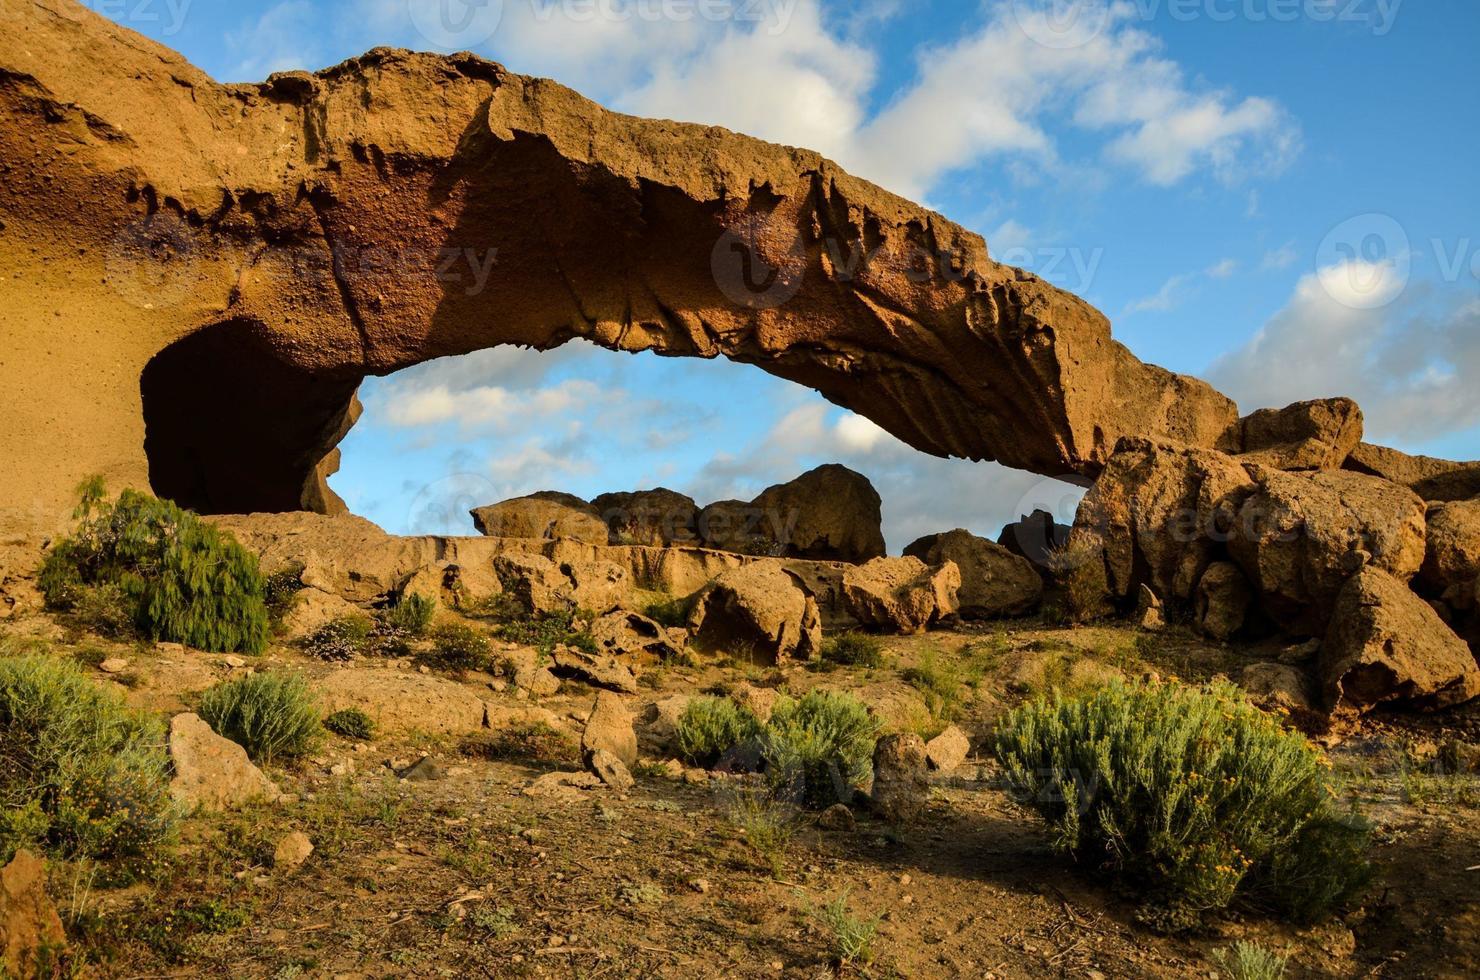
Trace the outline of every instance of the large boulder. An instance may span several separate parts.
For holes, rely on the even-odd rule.
[[[1189,601],[1208,566],[1220,557],[1229,521],[1255,487],[1246,470],[1236,459],[1223,453],[1137,439],[1122,440],[1103,473],[1081,503],[1075,523],[1075,535],[1097,535],[1103,546],[1108,581],[1112,594],[1124,601],[1135,595],[1139,586],[1147,583],[1160,598]]]
[[[877,741],[873,761],[873,778],[871,800],[878,814],[889,823],[897,825],[912,823],[923,814],[929,798],[928,756],[926,744],[917,733],[886,735]]]
[[[848,569],[844,576],[845,597],[855,618],[865,627],[906,634],[920,633],[942,620],[958,615],[961,572],[954,562],[948,561],[933,567],[914,557],[907,556],[900,558],[878,558],[864,565]]]
[[[966,619],[989,619],[1027,615],[1037,608],[1043,598],[1043,579],[1030,561],[993,542],[973,535],[964,529],[920,538],[905,549],[904,554],[918,559],[930,566],[940,566],[947,562],[954,562],[960,571],[961,583],[958,594],[960,615]]]
[[[364,711],[382,732],[393,735],[417,732],[460,736],[479,733],[485,725],[485,706],[478,693],[468,687],[438,676],[388,669],[339,669],[318,681],[317,689],[326,714],[353,708]]]
[[[757,562],[723,573],[698,594],[690,618],[695,647],[703,652],[732,655],[738,659],[756,658],[764,662],[776,663],[790,659],[810,659],[821,650],[821,620],[815,600],[780,562]]]
[[[186,811],[220,812],[235,809],[256,801],[279,799],[280,791],[250,760],[241,746],[217,734],[198,715],[187,713],[174,716],[169,725],[169,752],[174,773],[170,788],[173,798]]]
[[[1339,592],[1365,561],[1407,583],[1423,565],[1426,547],[1425,506],[1412,490],[1376,478],[1347,471],[1324,471],[1308,474],[1254,468],[1260,484],[1241,509],[1227,548],[1254,588],[1264,612],[1277,624],[1296,635],[1318,636],[1325,632]]]
[[[1462,703],[1480,695],[1480,667],[1470,649],[1404,581],[1376,567],[1367,567],[1352,577],[1340,593],[1321,652],[1319,672],[1326,706],[1331,709],[1365,711],[1381,704],[1396,703],[1422,709],[1436,709]]]
[[[62,922],[47,892],[46,861],[26,850],[19,850],[0,872],[0,975],[19,978],[57,976],[58,958],[67,945]]]
[[[1480,499],[1436,504],[1430,506],[1427,517],[1427,536],[1426,555],[1420,576],[1422,584],[1430,593],[1441,598],[1452,610],[1469,611],[1475,607],[1480,579]]]
[[[501,584],[504,595],[530,615],[568,612],[583,610],[604,614],[616,608],[632,591],[631,578],[625,568],[604,559],[557,561],[542,554],[526,553],[505,553],[493,559],[493,569]]]
[[[1385,447],[1362,443],[1354,449],[1345,464],[1346,469],[1375,476],[1408,487],[1430,502],[1449,502],[1480,497],[1480,462],[1461,463],[1424,456],[1415,456]]]
[[[545,540],[571,538],[593,544],[608,544],[608,528],[596,508],[584,500],[566,493],[546,491],[475,509],[471,513],[477,530],[485,536]]]
[[[1039,569],[1046,569],[1050,564],[1051,556],[1068,546],[1072,530],[1072,526],[1059,524],[1051,513],[1043,510],[1035,510],[1032,514],[1022,516],[1019,521],[1006,525],[998,539],[998,543],[1013,553],[1025,558]]]
[[[597,752],[607,752],[629,767],[636,765],[638,757],[638,743],[634,725],[634,718],[626,703],[616,694],[604,691],[598,694],[586,722],[581,742],[583,757],[588,760]]]
[[[1254,596],[1247,579],[1236,565],[1229,562],[1216,562],[1208,566],[1198,584],[1194,610],[1198,626],[1207,635],[1224,643],[1245,627]]]
[[[1333,398],[1298,403],[1282,409],[1266,409],[1240,420],[1238,440],[1242,460],[1288,471],[1340,469],[1361,441],[1364,428],[1363,414],[1355,402],[1346,398]]]
[[[604,494],[595,498],[591,504],[608,528],[610,543],[617,545],[635,545],[655,547],[690,546],[700,543],[697,528],[699,509],[693,498],[664,488],[646,491]]]
[[[821,466],[790,482],[770,487],[749,503],[723,500],[703,509],[697,521],[706,546],[741,553],[816,560],[862,563],[887,553],[882,532],[882,501],[867,478],[839,464]]]

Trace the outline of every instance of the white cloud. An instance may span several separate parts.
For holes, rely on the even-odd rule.
[[[226,48],[241,59],[236,66],[236,78],[230,80],[259,80],[274,72],[315,67],[318,56],[317,30],[315,23],[318,12],[309,0],[286,0],[267,10],[254,22],[240,29],[225,33]]]
[[[1132,302],[1126,307],[1125,314],[1131,314],[1145,312],[1169,312],[1182,304],[1191,292],[1190,286],[1195,276],[1187,274],[1170,277],[1155,294]]]
[[[1265,271],[1275,271],[1288,269],[1296,264],[1299,260],[1299,255],[1293,241],[1266,253],[1261,264],[1261,269]]]
[[[1238,270],[1239,264],[1235,259],[1225,258],[1206,269],[1204,274],[1213,279],[1228,279]]]
[[[1480,300],[1445,288],[1410,285],[1393,264],[1348,261],[1302,276],[1286,306],[1274,315],[1246,346],[1221,358],[1206,372],[1209,380],[1239,401],[1245,411],[1319,397],[1354,397],[1364,410],[1369,435],[1376,439],[1423,442],[1480,426],[1480,387],[1472,381],[1480,372]]]

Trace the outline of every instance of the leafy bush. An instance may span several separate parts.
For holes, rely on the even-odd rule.
[[[669,628],[686,626],[694,605],[694,597],[675,597],[658,593],[642,605],[642,614],[663,626]]]
[[[1215,952],[1214,959],[1228,980],[1281,980],[1286,975],[1288,959],[1253,942],[1239,941],[1228,948]]]
[[[575,612],[557,612],[530,616],[518,615],[503,621],[495,632],[504,640],[522,645],[536,648],[543,657],[549,657],[557,646],[564,645],[593,655],[597,652],[596,640],[590,631],[587,619],[580,617]]]
[[[375,723],[363,710],[351,708],[334,712],[324,719],[323,727],[334,734],[344,738],[359,741],[371,741],[375,734]]]
[[[940,722],[950,722],[956,718],[965,699],[969,680],[963,667],[931,649],[923,653],[919,665],[902,672],[903,679],[922,694],[927,708],[933,718]]]
[[[746,843],[768,865],[773,877],[780,879],[784,873],[787,854],[797,833],[799,823],[795,809],[777,800],[762,787],[742,786],[727,795],[725,811],[729,821],[743,833]]]
[[[435,614],[437,606],[437,602],[416,592],[402,596],[396,604],[381,613],[382,622],[391,628],[411,636],[420,636],[425,633]]]
[[[374,636],[374,623],[366,616],[345,616],[322,625],[302,642],[306,654],[327,662],[351,662],[370,650]]]
[[[87,590],[112,587],[125,597],[135,626],[152,639],[177,642],[209,651],[259,653],[266,647],[269,630],[264,581],[256,557],[227,534],[172,504],[131,490],[109,503],[101,479],[94,479],[81,486],[77,530],[47,553],[38,581],[49,607],[68,611],[88,604]]]
[[[812,915],[828,933],[833,956],[840,964],[869,963],[873,958],[873,942],[877,935],[878,920],[864,920],[852,915],[848,907],[850,892],[845,890],[838,898],[820,908],[812,911]]]
[[[78,589],[72,611],[77,620],[91,632],[108,638],[121,639],[135,635],[137,631],[136,618],[136,604],[130,595],[118,584],[110,582],[92,586],[84,586]]]
[[[491,669],[493,661],[489,638],[482,632],[463,623],[449,622],[441,625],[431,632],[433,648],[429,656],[430,661],[441,669],[456,671],[478,671]]]
[[[178,817],[168,789],[170,771],[162,725],[155,719],[126,707],[119,696],[89,681],[76,665],[66,660],[34,655],[0,658],[0,865],[8,862],[18,848],[31,845],[64,857],[94,858],[143,855],[170,837]]]
[[[314,750],[321,738],[320,712],[306,682],[299,674],[262,673],[252,674],[218,683],[206,691],[202,697],[199,714],[216,733],[241,745],[254,760],[268,764],[278,758],[299,756]]]
[[[825,639],[821,652],[824,660],[842,665],[869,668],[877,668],[882,666],[884,661],[884,643],[880,637],[860,632],[850,632]]]
[[[499,730],[491,735],[467,742],[462,748],[466,754],[493,760],[521,760],[548,763],[580,763],[580,748],[572,737],[541,722]]]
[[[305,587],[301,579],[304,570],[303,566],[296,566],[268,575],[265,580],[264,597],[269,616],[269,620],[275,629],[281,627],[283,621],[291,609],[298,595]]]
[[[864,704],[851,695],[814,691],[799,700],[784,698],[779,701],[761,737],[761,757],[774,789],[792,793],[803,806],[819,809],[851,800],[853,788],[865,782],[871,773],[872,759],[879,728]]]
[[[1081,624],[1102,618],[1111,611],[1109,604],[1110,593],[1103,555],[1103,544],[1097,536],[1074,534],[1065,545],[1050,549],[1045,560],[1054,594],[1061,605],[1062,616],[1071,624]]]
[[[680,757],[696,765],[708,768],[716,764],[730,750],[758,736],[762,727],[754,713],[729,698],[701,697],[689,702],[676,727],[676,742]]]
[[[1307,741],[1249,705],[1235,686],[1222,682],[1200,689],[1175,685],[1116,683],[1083,697],[1040,699],[1009,714],[998,731],[995,749],[1015,790],[1050,823],[1056,846],[1136,885],[1146,894],[1148,911],[1165,915],[1167,926],[1189,925],[1201,911],[1222,908],[1241,897],[1271,907],[1298,921],[1313,921],[1358,893],[1369,879],[1367,826],[1334,810],[1324,760]]]

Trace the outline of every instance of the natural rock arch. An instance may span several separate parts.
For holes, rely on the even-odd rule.
[[[1148,435],[1212,447],[1235,430],[1237,407],[1202,382],[1144,364],[1111,338],[1108,320],[1085,302],[1023,271],[992,262],[980,236],[846,173],[818,155],[705,127],[616,115],[552,82],[520,76],[468,54],[444,57],[381,49],[317,74],[281,74],[260,85],[219,85],[176,55],[65,0],[28,0],[0,40],[0,159],[11,160],[0,186],[0,255],[14,268],[0,380],[25,405],[0,440],[18,464],[0,482],[6,505],[60,502],[80,476],[98,471],[214,511],[335,507],[323,479],[354,416],[358,381],[427,360],[509,343],[548,349],[579,336],[613,350],[737,359],[815,389],[926,452],[1002,463],[1048,475],[1095,475],[1122,434]]]

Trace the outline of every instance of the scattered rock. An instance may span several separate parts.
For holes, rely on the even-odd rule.
[[[920,736],[910,733],[883,736],[877,743],[874,756],[874,777],[871,799],[882,819],[897,825],[915,822],[924,811],[929,789],[926,746]]]
[[[645,716],[646,731],[653,738],[666,746],[676,735],[677,727],[692,698],[685,695],[674,695],[655,702],[648,707]]]
[[[617,657],[649,657],[664,661],[680,658],[684,651],[682,646],[676,643],[663,626],[648,617],[633,612],[617,611],[595,619],[591,627],[591,633],[599,650],[606,654]]]
[[[430,757],[426,756],[397,772],[398,777],[406,782],[418,783],[440,781],[447,778],[447,774],[443,767]]]
[[[581,743],[583,756],[589,758],[597,751],[606,751],[630,767],[636,765],[638,754],[637,738],[633,726],[632,716],[623,700],[615,694],[604,691],[597,695],[591,714],[587,720]]]
[[[1239,425],[1240,460],[1287,471],[1310,470],[1332,470],[1341,468],[1361,441],[1364,425],[1363,415],[1356,402],[1346,398],[1333,398],[1298,403],[1282,409],[1262,410],[1242,419]]]
[[[1166,626],[1165,612],[1163,603],[1149,586],[1143,583],[1139,588],[1137,610],[1135,614],[1134,621],[1138,628],[1153,632],[1163,630]]]
[[[108,658],[101,662],[98,669],[102,672],[112,675],[121,674],[125,672],[129,669],[130,663],[127,659],[121,658]]]
[[[777,663],[790,659],[810,659],[821,650],[821,621],[816,602],[779,562],[765,561],[724,572],[698,594],[690,619],[695,648],[707,653],[725,654],[762,663]]]
[[[769,488],[751,502],[721,501],[706,507],[698,516],[698,529],[706,547],[745,554],[861,563],[887,554],[882,531],[881,498],[866,477],[840,465],[830,464],[812,470],[793,481]]]
[[[1415,708],[1430,710],[1462,703],[1480,695],[1480,667],[1468,646],[1403,581],[1380,569],[1371,566],[1356,574],[1340,593],[1322,650],[1320,668],[1326,707],[1364,711],[1383,703],[1400,702]]]
[[[588,768],[603,784],[619,793],[628,793],[635,785],[635,781],[627,765],[613,753],[604,749],[597,749],[590,753],[587,762]]]
[[[932,769],[943,772],[951,772],[963,764],[970,753],[971,745],[969,738],[956,725],[950,725],[940,734],[925,744],[927,762]]]
[[[66,938],[62,923],[46,889],[46,863],[41,858],[24,849],[17,851],[11,861],[0,872],[0,974],[15,977],[41,976],[40,970],[49,958],[65,949]]]
[[[777,704],[782,696],[778,690],[759,687],[748,684],[740,684],[730,690],[730,697],[735,703],[751,712],[762,725],[769,722]]]
[[[534,665],[517,667],[513,678],[515,686],[535,697],[552,697],[560,691],[561,681],[546,667]]]
[[[572,495],[553,491],[546,491],[471,510],[475,526],[481,534],[491,537],[549,540],[567,538],[603,545],[608,544],[609,534],[606,524],[592,505]]]
[[[1475,608],[1480,577],[1480,499],[1433,504],[1428,508],[1426,556],[1420,575],[1421,583],[1454,611],[1469,612]]]
[[[699,544],[699,537],[697,532],[699,509],[693,498],[664,488],[649,491],[605,494],[594,499],[592,505],[608,528],[610,543],[616,545],[628,544],[663,548]]]
[[[1208,566],[1198,584],[1195,608],[1197,623],[1204,634],[1225,643],[1244,627],[1253,598],[1253,591],[1244,575],[1237,566],[1229,562],[1216,562]]]
[[[1296,726],[1308,733],[1318,732],[1326,728],[1326,717],[1317,705],[1308,672],[1292,666],[1278,663],[1257,663],[1245,667],[1238,682],[1254,703],[1263,709],[1287,715]]]
[[[583,792],[600,788],[604,784],[597,776],[586,772],[577,773],[555,772],[539,777],[523,790],[523,796],[535,799],[563,798],[570,799],[579,798]]]
[[[837,803],[825,810],[819,817],[817,823],[821,829],[838,832],[851,833],[856,829],[856,818],[852,810],[845,804]]]
[[[557,650],[552,655],[553,666],[550,671],[558,677],[571,677],[580,679],[598,687],[625,694],[635,694],[639,690],[637,680],[632,670],[611,656],[595,656],[573,649]]]
[[[273,868],[285,872],[295,870],[303,865],[314,851],[314,846],[308,836],[299,830],[284,836],[275,847],[273,858]]]
[[[845,572],[843,586],[850,611],[861,625],[906,634],[917,634],[943,619],[956,615],[959,609],[958,596],[961,580],[960,569],[951,560],[932,568],[916,557],[880,558]]]
[[[169,751],[175,774],[170,785],[172,797],[188,811],[220,812],[230,810],[260,800],[274,801],[280,797],[279,790],[250,760],[241,746],[216,734],[205,721],[195,714],[180,714],[172,717],[169,728]]]
[[[378,730],[386,734],[417,732],[458,735],[475,734],[483,729],[485,718],[484,703],[476,692],[451,680],[431,675],[379,668],[350,668],[329,673],[318,682],[318,693],[326,714],[352,708],[363,710],[375,723]]]
[[[1355,570],[1356,560],[1364,553],[1373,565],[1407,583],[1423,565],[1426,549],[1425,505],[1413,491],[1377,478],[1346,471],[1322,471],[1307,475],[1260,469],[1258,490],[1244,502],[1227,548],[1254,588],[1264,612],[1295,636],[1320,636],[1328,626],[1338,595]]]
[[[918,558],[928,566],[939,566],[949,561],[957,565],[962,578],[958,593],[959,613],[965,619],[982,620],[1026,615],[1034,611],[1043,600],[1043,578],[1030,561],[1000,545],[959,529],[921,538],[905,549],[904,555]]]

